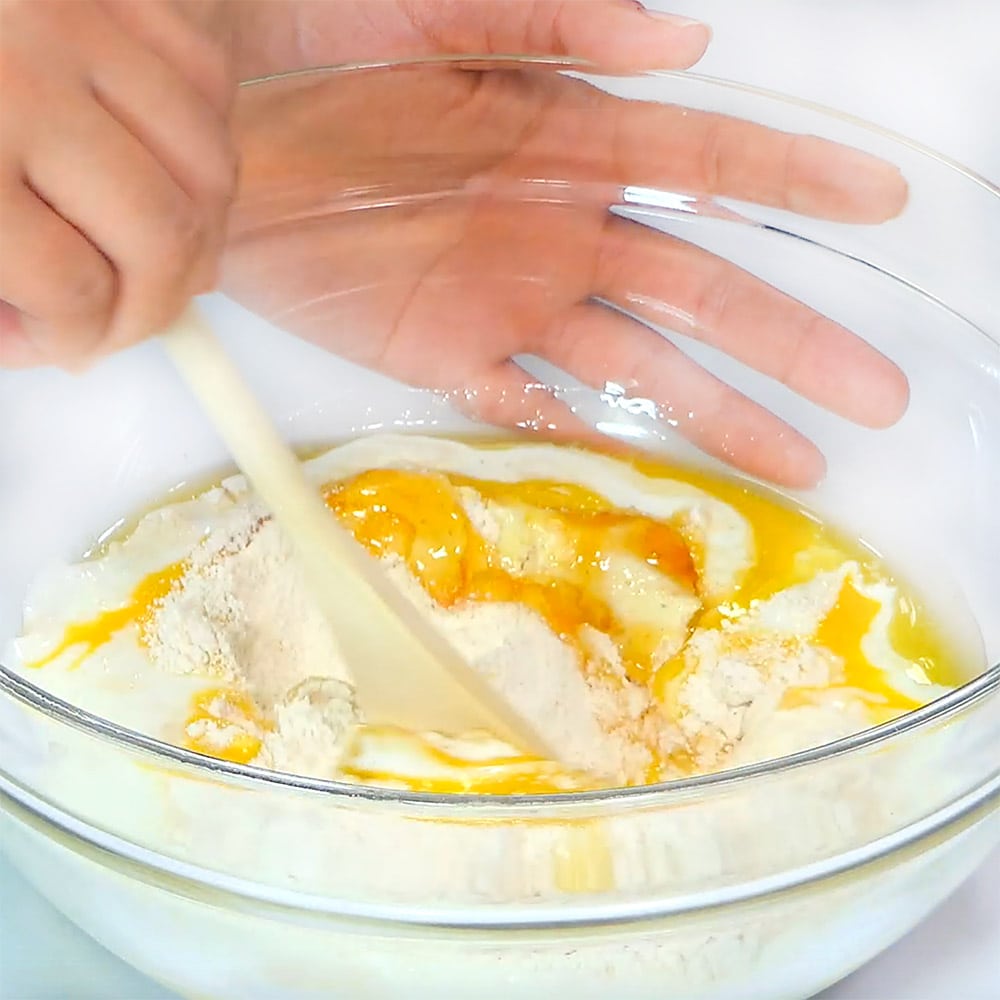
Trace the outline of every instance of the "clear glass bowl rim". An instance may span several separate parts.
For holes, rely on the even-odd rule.
[[[735,783],[772,777],[783,772],[863,751],[934,725],[967,710],[985,698],[1000,691],[1000,666],[999,662],[965,684],[933,702],[892,721],[824,745],[775,759],[715,773],[650,785],[594,791],[537,795],[495,796],[458,794],[438,795],[304,777],[205,757],[115,724],[65,702],[0,665],[0,695],[8,696],[58,723],[65,724],[103,742],[202,774],[209,772],[251,787],[279,786],[354,800],[360,799],[432,813],[458,807],[513,820],[521,813],[538,816],[539,808],[554,816],[604,805],[638,807],[661,806],[696,792],[722,791]],[[841,122],[904,146],[947,167],[1000,201],[1000,187],[963,165],[899,133],[828,107],[775,91],[701,74],[655,71],[627,75],[636,78],[660,77],[699,83],[708,89],[728,89],[806,110]],[[412,59],[336,64],[259,77],[240,83],[243,88],[289,79],[408,68],[489,67],[539,67],[600,75],[600,69],[582,61],[547,57],[456,54]],[[986,336],[1000,349],[1000,340],[987,332]]]

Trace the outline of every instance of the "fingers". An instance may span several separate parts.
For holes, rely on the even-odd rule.
[[[514,54],[565,57],[589,61],[607,72],[622,73],[656,69],[682,69],[701,58],[711,38],[708,27],[687,18],[647,11],[637,0],[400,0],[394,3],[365,0],[298,0],[294,20],[273,0],[249,0],[240,6],[239,76],[244,79],[273,73],[335,63],[475,53],[503,56]]]
[[[203,226],[202,259],[192,263],[192,271],[199,273],[206,288],[215,284],[215,270],[224,238],[226,217],[236,184],[237,158],[221,113],[207,102],[197,90],[160,59],[127,43],[123,35],[119,53],[93,67],[91,82],[96,97],[107,111],[145,147],[189,198]]]
[[[845,222],[878,223],[898,215],[906,204],[908,188],[898,168],[865,153],[815,136],[791,134],[725,116],[695,111],[682,116],[674,109],[665,109],[670,119],[669,133],[659,135],[653,152],[647,149],[646,156],[665,152],[661,143],[671,144],[670,180],[685,190],[740,199],[804,214]],[[623,131],[623,155],[628,158],[630,146],[638,154],[649,138]]]
[[[777,380],[808,399],[860,425],[879,428],[893,424],[905,413],[909,396],[907,379],[899,368],[856,335],[726,261],[696,247],[629,222],[614,218],[609,222],[596,271],[594,294],[617,304],[652,323],[672,325]]]
[[[0,106],[4,144],[0,154],[4,219],[0,298],[23,314],[5,325],[4,364],[24,364],[33,350],[49,362],[73,368],[103,352],[127,345],[168,325],[191,296],[214,287],[217,261],[225,236],[225,218],[235,182],[235,161],[224,116],[228,103],[220,72],[211,80],[212,49],[170,4],[142,4],[80,0],[71,4],[27,4],[5,12],[1,65],[4,99]],[[60,58],[47,66],[42,57],[51,51]]]
[[[665,338],[624,316],[594,302],[573,307],[544,335],[544,357],[594,389],[602,390],[610,381],[628,387],[628,396],[653,401],[660,421],[673,428],[704,451],[751,474],[794,488],[812,487],[825,475],[825,459],[812,443],[780,419],[707,372]]]
[[[5,337],[4,364],[24,364],[36,352],[48,362],[73,367],[101,352],[123,347],[169,323],[192,295],[214,286],[216,265],[225,235],[225,217],[235,181],[235,159],[228,142],[223,95],[196,67],[207,60],[192,29],[163,19],[177,16],[167,4],[81,4],[25,6],[4,22],[2,127],[5,140],[0,165],[3,182],[4,238],[0,251],[0,297],[23,313]],[[180,59],[180,40],[188,32],[191,50],[182,73],[168,64],[155,48]],[[51,48],[66,55],[57,66],[40,67],[38,55]],[[137,43],[157,34],[153,50]],[[124,26],[107,12],[118,7]],[[29,113],[35,105],[45,109],[43,116]]]
[[[114,266],[117,276],[117,296],[112,315],[105,317],[104,347],[121,347],[167,324],[195,290],[202,290],[206,232],[197,208],[150,152],[99,105],[92,103],[65,108],[66,114],[34,144],[25,159],[24,171],[31,186],[57,214],[86,236]],[[39,261],[52,279],[51,253]],[[43,312],[38,318],[53,323],[53,318]],[[81,352],[90,345],[77,344]]]
[[[93,349],[103,335],[115,298],[116,278],[110,262],[76,229],[70,225],[20,179],[7,177],[0,181],[4,232],[18,236],[0,239],[0,287],[9,298],[0,326],[0,367],[15,367],[58,362],[65,357],[74,358]]]
[[[463,380],[463,388],[444,393],[455,408],[478,421],[496,426],[541,434],[547,438],[565,438],[596,443],[605,439],[575,415],[557,399],[551,388],[540,383],[513,361],[507,360],[495,365],[482,375]]]
[[[437,44],[438,51],[508,54],[513,53],[564,56],[586,60],[609,72],[688,68],[702,57],[712,35],[706,25],[688,18],[647,11],[641,4],[622,0],[517,0],[480,0],[476,2],[426,5],[430,12],[422,17],[417,4],[408,4],[412,17]],[[450,8],[446,16],[442,16],[442,8]]]
[[[141,44],[141,48],[156,55],[165,64],[174,68],[214,111],[221,118],[228,116],[235,94],[230,55],[227,44],[228,27],[225,23],[225,5],[206,3],[201,0],[183,0],[184,17],[179,17],[171,6],[160,3],[138,3],[133,0],[104,0],[104,6],[122,28]]]
[[[569,179],[664,188],[692,194],[722,196],[842,222],[879,223],[900,214],[907,200],[908,187],[897,167],[868,154],[814,136],[790,134],[729,116],[647,101],[624,101],[578,81],[538,74],[534,76],[537,107],[528,111],[536,119],[518,153],[503,168],[527,177]]]

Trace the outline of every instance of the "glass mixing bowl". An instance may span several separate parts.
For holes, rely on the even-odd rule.
[[[626,322],[630,313],[816,442],[828,460],[822,484],[789,495],[874,545],[917,586],[953,633],[968,674],[965,685],[917,712],[849,739],[759,765],[654,787],[539,798],[437,797],[308,780],[207,759],[113,725],[52,697],[19,672],[0,670],[0,832],[8,857],[61,910],[114,953],[188,998],[499,998],[524,993],[592,998],[806,998],[895,942],[975,869],[1000,838],[1000,310],[1000,191],[983,180],[900,137],[787,98],[689,74],[600,79],[536,61],[462,60],[324,71],[257,83],[242,92],[240,120],[251,145],[256,114],[276,110],[283,156],[251,158],[235,220],[228,289],[274,321],[274,326],[220,296],[207,304],[225,341],[289,439],[303,446],[383,429],[474,433],[469,416],[574,434],[584,424],[619,441],[714,465],[684,440],[700,426],[683,393],[653,400],[639,391],[645,371],[613,350],[589,386],[527,357],[539,383],[519,392],[504,368],[491,381],[444,377],[429,357],[422,380],[445,394],[408,388],[279,331],[291,326],[321,340],[352,330],[360,363],[392,359],[393,344],[376,339],[407,292],[415,261],[431,275],[425,326],[459,338],[504,337],[499,317],[554,294],[561,264],[579,251],[579,217],[621,228],[653,253],[688,242],[733,262],[855,331],[903,367],[911,389],[906,416],[888,430],[859,429],[697,340],[698,321],[632,258],[619,261],[615,302],[589,305]],[[225,465],[226,455],[153,343],[104,361],[82,379],[49,371],[0,375],[0,639],[15,635],[27,583],[52,561],[73,559],[116,520]],[[656,115],[663,105],[710,110],[839,141],[895,162],[911,185],[905,212],[881,226],[828,222],[658,184],[655,169],[618,177],[611,168],[662,156]],[[529,154],[505,161],[500,138],[526,121]],[[442,232],[477,236],[457,253],[440,254]],[[269,254],[257,255],[249,231],[265,216]]]

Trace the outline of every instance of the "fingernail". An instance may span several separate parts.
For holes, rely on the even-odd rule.
[[[644,13],[651,18],[671,25],[679,29],[683,29],[695,26],[699,26],[707,29],[707,25],[703,22],[699,20],[654,9],[644,8]]]
[[[712,40],[712,29],[702,21],[664,11],[642,8],[645,15],[672,34],[672,55],[669,68],[678,69],[690,67],[700,60]]]

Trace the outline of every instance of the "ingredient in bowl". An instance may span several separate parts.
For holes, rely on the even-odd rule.
[[[313,603],[284,536],[237,476],[186,501],[160,506],[85,562],[59,569],[38,583],[29,600],[16,659],[53,693],[115,722],[209,756],[299,774],[434,792],[529,793],[648,783],[726,768],[822,744],[898,716],[938,696],[956,679],[947,648],[920,606],[868,552],[782,500],[733,480],[551,444],[476,445],[426,437],[376,435],[332,449],[304,464],[334,516],[379,560],[430,623],[559,751],[561,764],[526,756],[488,733],[440,734],[365,723],[353,701],[352,684],[329,626]]]

